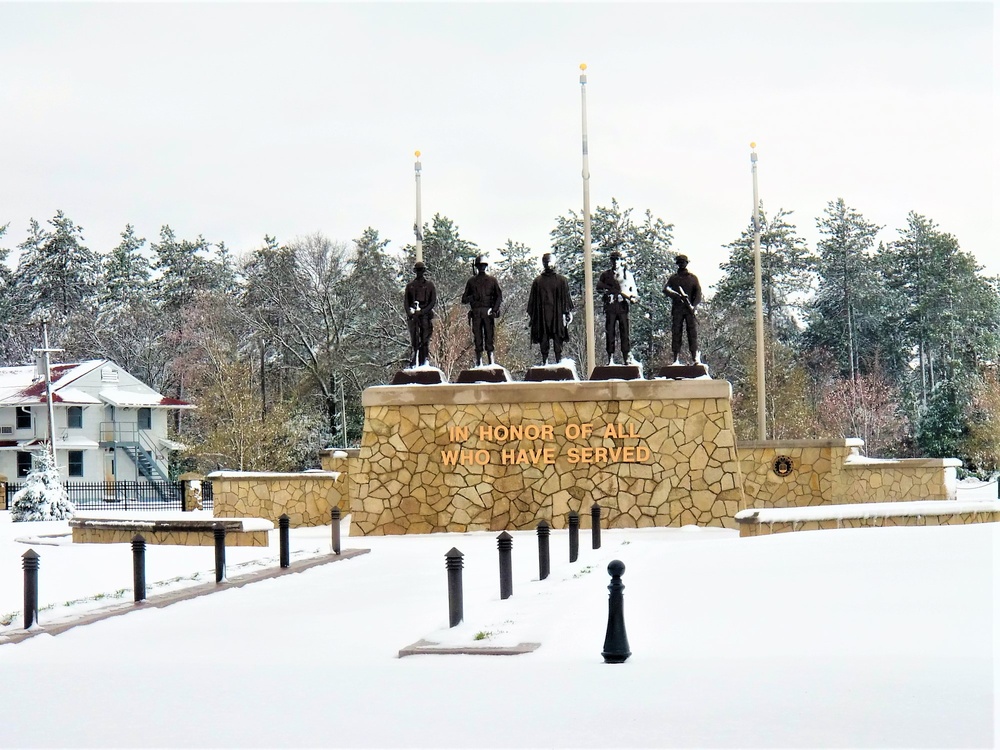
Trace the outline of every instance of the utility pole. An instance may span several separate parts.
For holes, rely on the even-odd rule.
[[[753,188],[754,263],[754,274],[756,313],[756,360],[757,382],[757,414],[758,440],[766,440],[766,400],[764,338],[762,288],[762,277],[760,247],[759,201],[758,196],[756,143],[751,142],[751,157]]]
[[[586,88],[587,79],[586,72],[587,64],[580,64],[580,71],[582,118],[582,157],[584,242],[585,302],[586,358],[584,378],[588,378],[596,364],[595,341],[595,329],[593,291],[591,220],[589,181],[590,180],[587,123]]]
[[[54,413],[51,383],[50,354],[54,352],[63,352],[63,349],[49,347],[47,324],[49,322],[45,319],[42,323],[43,333],[43,347],[33,349],[33,353],[43,355],[45,385],[47,408],[48,434],[49,450],[53,466],[57,467],[56,459],[55,436]]]

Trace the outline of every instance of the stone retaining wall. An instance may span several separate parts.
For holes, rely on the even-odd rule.
[[[826,519],[762,523],[744,523],[740,525],[740,537],[760,536],[785,532],[848,528],[900,527],[960,525],[975,523],[1000,522],[1000,511],[985,511],[948,514],[926,515],[873,516],[861,518]]]
[[[268,519],[277,524],[281,514],[288,514],[291,527],[329,525],[332,506],[344,507],[342,497],[345,485],[343,476],[335,472],[315,471],[287,473],[218,471],[207,476],[213,483],[213,516],[218,517],[251,517]]]
[[[912,500],[953,500],[956,496],[958,459],[870,459],[860,455],[861,439],[841,439],[752,441],[739,443],[739,452],[747,506],[754,508],[778,508],[868,502],[882,502]],[[791,458],[791,470],[787,476],[779,476],[775,469],[775,462],[780,457]]]
[[[702,380],[675,381],[651,380],[372,387],[364,391],[365,425],[359,458],[351,460],[348,483],[353,535],[534,528],[542,518],[558,529],[565,526],[568,510],[577,510],[586,528],[592,503],[600,502],[610,527],[675,526],[685,524],[737,527],[732,517],[742,506],[741,480],[730,406],[731,388],[726,381]]]
[[[136,533],[141,533],[147,544],[194,546],[214,546],[214,535],[212,531],[183,530],[112,529],[105,529],[89,527],[76,528],[72,528],[72,542],[77,543],[130,543]],[[255,531],[231,531],[226,533],[226,546],[269,547],[268,532],[263,530]]]

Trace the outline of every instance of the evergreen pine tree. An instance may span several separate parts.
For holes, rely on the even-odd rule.
[[[11,509],[11,520],[15,522],[61,520],[70,518],[75,512],[75,507],[69,500],[57,469],[48,450],[41,450],[34,453],[33,467],[26,478],[25,486],[13,495]]]

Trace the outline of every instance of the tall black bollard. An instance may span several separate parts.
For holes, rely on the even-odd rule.
[[[37,622],[38,608],[38,573],[40,560],[38,555],[32,548],[22,555],[22,562],[24,581],[24,628],[29,629]]]
[[[221,523],[215,523],[213,530],[215,549],[215,577],[216,583],[220,583],[226,580],[226,552],[225,548],[226,534],[226,527]]]
[[[592,528],[592,549],[599,549],[601,546],[601,507],[596,501],[591,508]]]
[[[446,555],[446,566],[448,577],[449,621],[449,627],[455,627],[464,619],[463,604],[462,574],[463,562],[463,553],[453,547]]]
[[[133,555],[133,565],[134,601],[137,603],[144,601],[146,597],[145,556],[146,542],[142,535],[137,533],[133,537],[131,543]]]
[[[341,554],[341,512],[338,506],[331,509],[331,526],[332,548],[333,553],[337,555]]]
[[[579,528],[580,522],[578,513],[570,510],[568,523],[569,533],[569,562],[577,562],[579,551]]]
[[[512,545],[513,539],[511,535],[504,530],[498,537],[500,588],[500,595],[501,601],[512,596],[513,587],[512,582]]]
[[[282,514],[279,518],[279,563],[281,568],[288,568],[290,564],[289,539],[289,518],[286,514]]]
[[[623,610],[623,595],[624,585],[621,581],[621,577],[625,570],[625,564],[618,560],[613,560],[608,566],[608,571],[611,576],[611,581],[608,587],[609,593],[609,612],[604,649],[602,653],[605,663],[622,663],[628,659],[631,654],[629,647],[625,626]]]
[[[544,519],[538,523],[537,529],[539,564],[539,579],[543,580],[547,578],[550,572],[549,540],[550,530],[549,525]]]

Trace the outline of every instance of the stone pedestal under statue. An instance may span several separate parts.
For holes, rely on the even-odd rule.
[[[568,381],[422,386],[377,386],[363,392],[365,419],[361,448],[350,472],[348,490],[354,535],[535,528],[543,518],[556,528],[565,527],[569,510],[578,511],[586,526],[593,502],[599,502],[610,527],[676,526],[689,524],[736,527],[733,517],[742,507],[742,483],[730,405],[731,387],[726,380]]]

